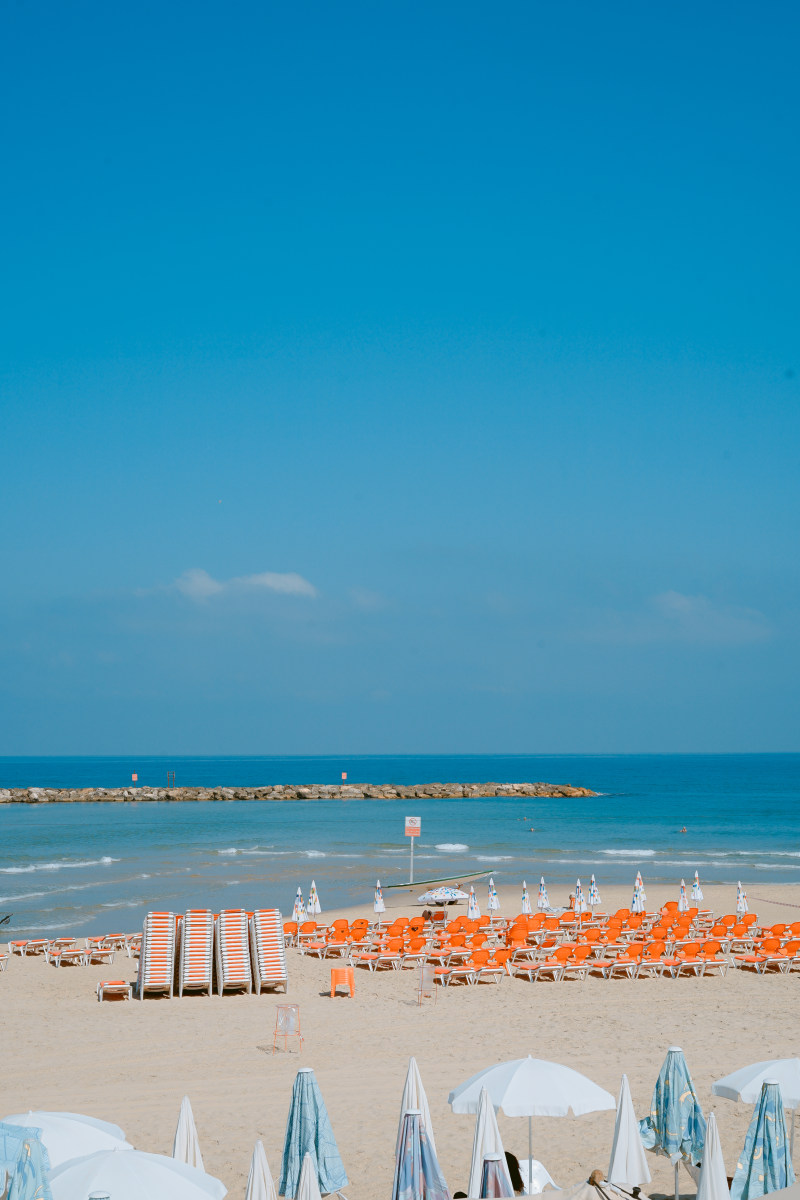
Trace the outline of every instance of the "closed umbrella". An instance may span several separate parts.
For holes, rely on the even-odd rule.
[[[36,1129],[14,1124],[0,1123],[0,1185],[7,1200],[52,1200],[48,1178],[49,1162],[47,1153]]]
[[[263,1144],[259,1139],[255,1145],[251,1162],[246,1191],[245,1200],[278,1200],[274,1181],[268,1163]]]
[[[432,1149],[436,1151],[429,1106],[416,1059],[412,1056],[409,1063],[401,1103],[400,1117],[395,1150],[396,1156],[399,1151],[403,1128],[405,1113],[410,1110],[419,1111],[421,1115],[421,1122],[425,1129]]]
[[[467,1193],[471,1200],[476,1200],[481,1194],[483,1164],[487,1154],[496,1154],[502,1157],[503,1167],[508,1176],[507,1168],[505,1164],[504,1149],[497,1123],[496,1115],[487,1090],[483,1087],[480,1092],[473,1143],[471,1168]],[[507,1180],[510,1191],[503,1195],[514,1195],[509,1176]]]
[[[594,874],[592,874],[590,884],[588,903],[592,910],[597,906],[601,904],[601,900],[597,886]]]
[[[531,904],[526,882],[523,879],[521,903],[521,913],[524,915],[530,915],[532,911]]]
[[[299,924],[308,920],[303,898],[302,889],[298,887],[294,904],[292,919]]]
[[[589,907],[584,897],[580,879],[578,879],[576,884],[575,897],[575,911],[580,914],[581,914],[587,911]]]
[[[487,909],[490,911],[496,911],[500,909],[500,904],[495,885],[492,877],[490,877],[488,888],[488,892]]]
[[[796,1181],[786,1135],[785,1115],[780,1086],[776,1080],[765,1080],[746,1135],[743,1151],[738,1160],[731,1187],[731,1200],[749,1200],[790,1186]]]
[[[686,889],[685,879],[681,879],[680,890],[678,902],[678,912],[684,912],[688,911],[689,905]]]
[[[324,1101],[312,1068],[306,1067],[299,1070],[295,1080],[287,1122],[279,1187],[280,1194],[289,1198],[296,1197],[304,1156],[310,1154],[320,1189],[328,1194],[347,1185],[348,1181],[338,1149]]]
[[[794,1131],[794,1113],[800,1105],[800,1058],[784,1059],[761,1061],[740,1069],[712,1084],[712,1093],[731,1100],[754,1104],[760,1096],[763,1082],[767,1079],[774,1079],[779,1083],[784,1107],[792,1110],[790,1151],[793,1151]]]
[[[498,1200],[498,1198],[509,1198],[513,1200],[514,1192],[509,1179],[504,1157],[497,1153],[490,1153],[485,1156],[482,1166],[482,1173],[479,1200]]]
[[[549,899],[543,875],[540,880],[539,891],[538,895],[537,906],[540,910],[549,909],[550,905]]]
[[[36,1129],[48,1156],[50,1168],[56,1168],[66,1161],[104,1150],[118,1149],[125,1150],[132,1149],[122,1129],[114,1124],[80,1114],[65,1112],[30,1111],[25,1114],[17,1114],[1,1118],[4,1124]]]
[[[529,1130],[529,1187],[533,1177],[532,1116],[566,1116],[570,1111],[577,1116],[589,1112],[615,1109],[615,1103],[612,1095],[578,1072],[566,1066],[529,1057],[487,1067],[453,1090],[448,1097],[452,1110],[458,1113],[477,1113],[481,1090],[485,1088],[495,1109],[501,1108],[507,1116],[528,1116]]]
[[[203,1171],[204,1169],[196,1128],[190,1103],[188,1096],[184,1096],[181,1104],[172,1152],[173,1158]]]
[[[306,1153],[303,1160],[296,1196],[298,1200],[322,1200],[320,1189],[313,1161],[310,1153]]]
[[[450,1200],[449,1192],[436,1156],[422,1122],[419,1110],[410,1110],[404,1114],[401,1138],[396,1160],[391,1200]]]
[[[480,910],[473,886],[470,886],[468,909],[468,918],[471,920],[475,920],[479,919],[481,915]]]
[[[623,1074],[618,1098],[616,1119],[607,1181],[629,1191],[650,1182],[651,1178],[639,1131],[639,1125],[635,1114],[627,1075]]]
[[[742,887],[741,882],[738,882],[737,887],[736,912],[741,915],[745,914],[749,911],[746,892]]]
[[[637,873],[637,881],[643,904],[646,904],[647,899],[644,886],[643,880],[640,870]]]
[[[155,1155],[133,1150],[107,1150],[70,1160],[51,1172],[50,1179],[53,1200],[84,1200],[93,1192],[106,1193],[115,1200],[178,1200],[222,1200],[228,1191],[221,1181],[169,1156]]]
[[[307,909],[308,916],[311,917],[321,914],[322,911],[315,882],[312,878]]]
[[[697,1200],[729,1200],[729,1191],[725,1166],[715,1116],[713,1112],[708,1117],[701,1168],[697,1188]]]
[[[643,1145],[652,1152],[669,1157],[675,1168],[675,1199],[679,1197],[678,1169],[681,1161],[695,1168],[701,1161],[706,1132],[706,1124],[681,1047],[672,1046],[669,1050],[656,1082],[652,1098],[650,1115],[639,1122],[640,1133]]]
[[[378,879],[376,883],[373,908],[375,913],[379,915],[379,925],[380,923],[380,914],[385,913],[385,904],[383,898],[380,880]]]
[[[693,901],[702,901],[704,897],[700,884],[698,871],[695,871],[694,883],[692,888],[691,897]]]

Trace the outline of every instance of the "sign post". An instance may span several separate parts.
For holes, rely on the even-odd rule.
[[[409,883],[413,885],[414,879],[414,839],[420,836],[421,832],[421,818],[417,816],[406,816],[405,821],[405,836],[410,837],[410,874]]]

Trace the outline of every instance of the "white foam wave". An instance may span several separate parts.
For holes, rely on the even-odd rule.
[[[74,928],[74,922],[70,921],[65,923],[41,925],[27,925],[11,926],[7,927],[9,932],[49,932],[59,930]]]
[[[114,902],[105,902],[101,903],[101,907],[106,908],[132,908],[139,907],[140,903],[139,901],[116,901]]]
[[[220,849],[216,852],[221,855],[235,855],[239,852],[237,848],[228,848],[226,849]]]
[[[623,857],[628,858],[652,857],[656,855],[657,851],[653,849],[603,849],[600,853],[611,856]]]
[[[100,859],[71,862],[63,861],[59,862],[34,864],[23,867],[10,867],[0,868],[0,873],[16,874],[29,873],[37,871],[54,871],[65,869],[85,868],[97,865],[105,865],[122,860],[109,856],[104,856]]]
[[[512,861],[514,856],[506,855],[499,855],[491,856],[477,855],[475,860],[482,862],[491,862]]]
[[[461,843],[442,843],[435,845],[435,849],[447,852],[460,852],[469,850],[469,846]]]
[[[305,857],[310,858],[323,858],[328,856],[323,852],[315,850],[308,850],[302,852]]]

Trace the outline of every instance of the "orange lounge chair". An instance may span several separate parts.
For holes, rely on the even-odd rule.
[[[590,967],[589,961],[593,946],[586,944],[579,944],[573,948],[572,954],[563,963],[560,979],[563,980],[569,977],[585,979]]]
[[[104,981],[98,981],[96,990],[98,1001],[102,1001],[108,996],[116,996],[130,1000],[132,997],[132,984],[124,980],[106,980]]]
[[[684,944],[672,960],[675,964],[672,968],[673,977],[677,978],[682,974],[701,974],[703,965],[702,961],[699,957],[702,945],[699,941],[691,941]]]
[[[616,975],[624,975],[629,978],[634,978],[642,957],[644,947],[642,943],[631,943],[612,963],[606,973],[606,978],[612,978]]]
[[[659,977],[663,975],[666,945],[664,940],[656,940],[644,946],[640,961],[634,974],[637,979],[646,974],[653,974]]]
[[[700,950],[699,957],[702,963],[701,975],[715,971],[723,976],[727,974],[729,963],[727,959],[721,956],[721,946],[719,941],[714,938],[705,942]]]

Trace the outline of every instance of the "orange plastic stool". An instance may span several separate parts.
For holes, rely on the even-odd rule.
[[[348,987],[351,998],[354,997],[354,967],[331,968],[331,998],[333,998],[338,987]]]

